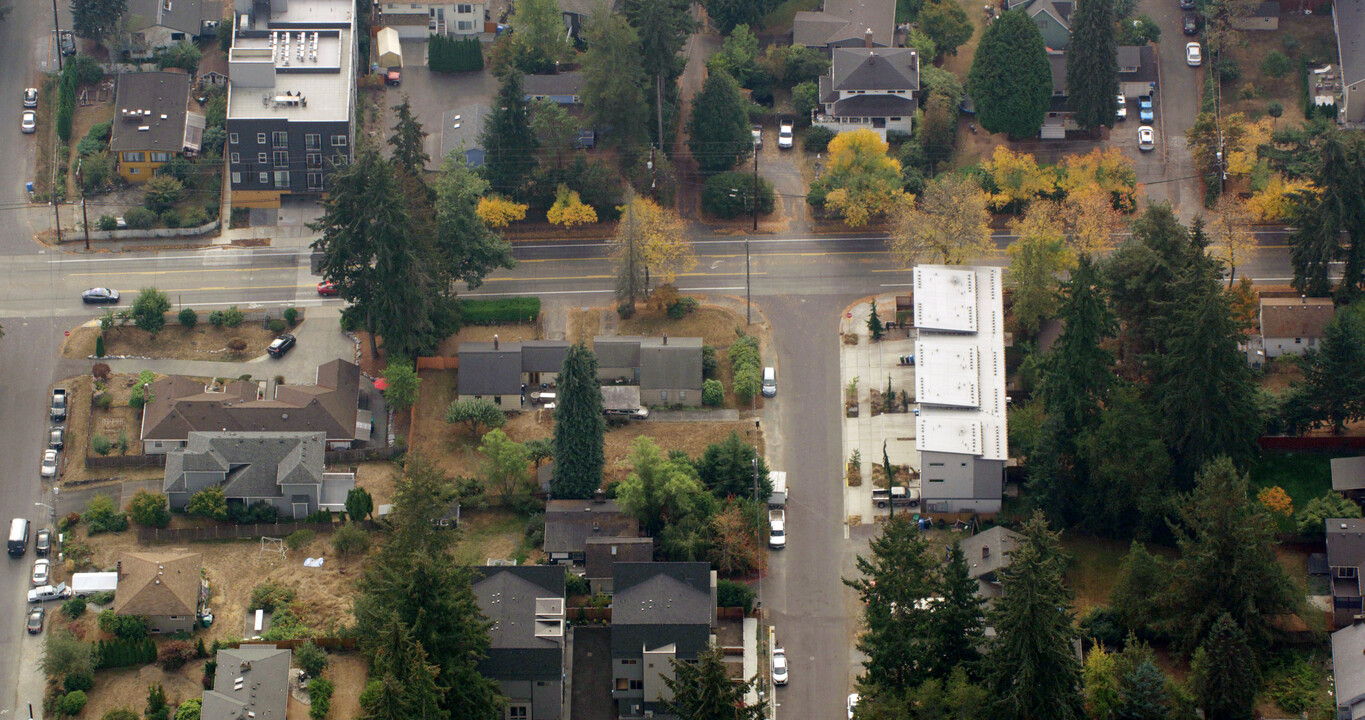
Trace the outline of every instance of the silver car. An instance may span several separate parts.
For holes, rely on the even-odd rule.
[[[21,131],[26,134],[31,134],[36,132],[36,112],[30,110],[22,112],[21,121]]]
[[[41,476],[44,478],[53,478],[57,475],[58,452],[54,449],[45,450],[41,467]]]
[[[37,559],[34,563],[31,575],[31,584],[36,587],[46,585],[50,579],[50,561],[47,559]]]

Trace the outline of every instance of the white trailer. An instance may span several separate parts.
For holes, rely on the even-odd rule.
[[[786,471],[770,471],[769,476],[772,486],[772,493],[768,501],[769,508],[785,508],[788,498],[787,475]]]

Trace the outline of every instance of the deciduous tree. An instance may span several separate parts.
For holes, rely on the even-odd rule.
[[[127,11],[127,0],[71,0],[72,32],[78,36],[100,42],[112,35],[118,28],[120,20]]]
[[[383,374],[386,386],[383,391],[386,403],[391,407],[400,411],[409,408],[416,402],[421,379],[417,374],[412,363],[402,359],[392,359],[386,364]]]
[[[652,439],[642,435],[632,443],[630,458],[633,472],[616,486],[617,501],[623,511],[638,519],[645,527],[648,534],[656,537],[670,522],[679,520],[693,512],[700,502],[699,497],[706,492],[697,475],[696,469],[688,462],[678,459],[664,457]]]
[[[435,183],[436,263],[449,282],[464,282],[472,289],[479,287],[486,276],[495,270],[516,267],[510,244],[490,229],[478,210],[490,185],[473,169],[468,167],[461,153],[452,153],[444,162]]]
[[[763,572],[766,565],[766,556],[752,512],[746,517],[745,505],[740,503],[727,503],[725,507],[711,518],[712,537],[709,546],[708,559],[720,574],[729,577],[741,577]]]
[[[1115,234],[1122,228],[1123,218],[1113,207],[1110,192],[1092,187],[1071,190],[1059,206],[1059,218],[1063,223],[1066,230],[1066,241],[1075,252],[1098,257],[1110,251],[1116,243]]]
[[[501,229],[507,227],[512,222],[523,220],[529,206],[498,195],[490,195],[479,199],[477,209],[478,218],[490,228]]]
[[[983,128],[993,133],[1007,133],[1011,138],[1018,139],[1035,136],[1042,124],[1052,96],[1051,70],[1042,36],[1031,18],[1021,9],[1003,13],[987,28],[977,49],[968,78],[968,90],[977,109],[977,116]]]
[[[1298,529],[1301,535],[1317,537],[1325,535],[1326,529],[1325,520],[1337,518],[1359,518],[1363,515],[1359,504],[1344,497],[1336,491],[1328,490],[1322,496],[1310,499],[1300,511],[1296,519]]]
[[[598,219],[596,212],[592,207],[583,203],[577,191],[570,190],[567,185],[559,184],[555,202],[547,212],[547,220],[553,224],[563,225],[567,230],[577,225],[596,223]]]
[[[498,428],[484,434],[478,451],[484,458],[480,468],[485,485],[501,505],[508,506],[517,495],[529,495],[534,488],[529,470],[529,453],[521,444],[512,440]]]
[[[943,0],[936,0],[926,4],[918,15],[919,28],[932,42],[934,46],[933,51],[924,51],[924,57],[933,58],[945,55],[957,55],[957,49],[971,39],[974,32],[974,27],[970,19],[959,3]]]
[[[1041,323],[1055,314],[1060,304],[1059,287],[1061,275],[1074,264],[1074,257],[1063,240],[1063,228],[1056,203],[1049,201],[1035,201],[1024,216],[1010,223],[1017,238],[1006,248],[1011,261],[1008,271],[1008,278],[1015,288],[1013,309],[1015,318],[1026,335],[1031,335],[1037,331]]]
[[[466,398],[451,403],[447,408],[445,415],[446,423],[465,423],[471,436],[477,435],[480,425],[489,430],[500,428],[505,422],[505,416],[500,406],[490,400]]]
[[[531,125],[537,141],[537,146],[543,160],[550,160],[555,167],[563,167],[565,158],[574,152],[579,132],[579,122],[573,117],[557,102],[548,98],[541,98],[534,101],[531,106]]]
[[[991,205],[995,210],[1015,212],[1023,210],[1034,198],[1051,194],[1056,191],[1058,178],[1055,168],[1039,166],[1032,154],[1012,151],[1005,145],[995,147],[991,160],[982,163],[982,169],[989,174],[996,190],[990,194]]]
[[[571,347],[566,355],[558,380],[558,404],[555,411],[554,446],[555,465],[550,496],[559,499],[587,499],[601,486],[604,463],[604,446],[605,420],[603,416],[601,387],[597,377],[597,359],[584,345],[580,344]]]
[[[850,227],[860,227],[873,218],[891,212],[904,196],[901,186],[899,162],[887,155],[889,145],[870,129],[841,132],[829,144],[828,164],[823,176],[812,184],[812,192],[824,192],[824,205],[826,209],[842,217]]]
[[[1115,28],[1116,19],[1112,0],[1089,0],[1076,5],[1071,18],[1071,39],[1066,48],[1066,84],[1068,101],[1073,109],[1073,117],[1082,128],[1095,132],[1101,127],[1113,128],[1117,115],[1117,99],[1119,90]]]
[[[612,242],[612,255],[617,268],[617,300],[631,303],[644,292],[645,268],[649,268],[650,278],[656,278],[662,283],[671,283],[681,274],[696,266],[696,256],[685,234],[685,227],[673,210],[663,208],[648,198],[633,196],[628,200]]]
[[[922,260],[947,264],[961,264],[985,254],[991,247],[987,196],[972,180],[956,175],[944,175],[930,182],[917,205],[907,201],[901,204],[894,217],[891,238],[891,252],[902,266],[908,267]]]
[[[1232,194],[1225,194],[1220,197],[1215,205],[1210,230],[1211,248],[1212,254],[1228,267],[1228,287],[1231,288],[1234,281],[1238,264],[1246,262],[1256,254],[1258,245],[1251,228],[1251,216],[1244,201]]]
[[[522,72],[543,72],[552,69],[555,63],[569,60],[573,55],[573,47],[567,43],[563,15],[555,0],[518,0],[508,21],[513,30],[512,41],[522,61],[518,66]]]
[[[150,286],[142,289],[135,300],[132,311],[134,322],[136,326],[154,336],[160,332],[165,326],[165,314],[171,310],[171,304],[167,295],[156,288]]]

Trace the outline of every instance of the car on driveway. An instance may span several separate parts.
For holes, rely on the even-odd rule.
[[[64,449],[64,429],[59,427],[53,427],[50,432],[49,448],[55,450],[60,450]]]
[[[774,685],[782,686],[788,684],[788,667],[785,652],[781,647],[774,650],[772,658],[772,680]]]
[[[36,112],[30,110],[22,112],[21,119],[21,131],[25,134],[31,134],[36,132]]]
[[[36,587],[48,584],[50,577],[50,560],[46,559],[39,559],[35,561],[32,569],[31,578],[32,585]]]
[[[1141,151],[1153,151],[1155,146],[1154,139],[1154,129],[1150,126],[1141,126],[1138,131],[1138,146]]]
[[[55,586],[51,585],[46,585],[35,588],[29,591],[27,597],[29,603],[39,603],[54,600],[71,598],[72,592],[64,582]]]
[[[29,634],[40,634],[43,630],[45,615],[45,610],[41,605],[32,609],[28,614],[26,624],[26,629]]]
[[[1200,66],[1202,62],[1202,53],[1200,44],[1197,42],[1191,42],[1186,45],[1186,57],[1187,65],[1194,67]]]
[[[50,552],[51,548],[52,532],[51,528],[43,528],[36,533],[35,547],[35,551],[38,556],[47,556]]]
[[[34,88],[25,88],[23,96],[23,107],[28,108],[36,108],[38,105],[38,89]]]
[[[761,125],[753,125],[751,131],[755,148],[762,148],[762,129]]]
[[[1116,113],[1117,120],[1121,121],[1126,120],[1127,114],[1126,99],[1124,95],[1121,94],[1117,96],[1117,115]]]
[[[1144,124],[1150,124],[1154,122],[1154,118],[1153,101],[1151,95],[1144,95],[1139,97],[1139,113],[1140,121]]]
[[[325,281],[318,283],[317,292],[319,296],[335,296],[339,294],[339,290],[335,282]]]
[[[50,449],[44,451],[43,459],[41,465],[41,476],[44,478],[55,478],[57,471],[58,451]]]
[[[788,120],[783,120],[780,124],[778,143],[779,149],[790,149],[794,146],[793,123]]]
[[[850,693],[847,698],[847,704],[848,720],[853,720],[855,710],[860,698],[857,693]]]
[[[120,299],[120,295],[118,291],[114,289],[100,287],[96,287],[84,291],[81,296],[84,303],[89,304],[117,304]]]
[[[267,349],[267,354],[275,358],[282,358],[296,343],[296,339],[293,335],[285,334],[276,338]]]
[[[1191,36],[1196,35],[1198,31],[1198,19],[1194,13],[1186,13],[1183,15],[1182,26],[1183,34]]]

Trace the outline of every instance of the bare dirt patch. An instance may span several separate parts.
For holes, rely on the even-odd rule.
[[[364,656],[358,653],[334,653],[329,656],[329,662],[325,674],[333,683],[335,690],[331,700],[331,717],[344,719],[361,717],[359,696],[369,678],[368,664]]]
[[[59,456],[59,480],[67,484],[83,484],[97,479],[120,480],[160,477],[164,471],[157,467],[97,468],[86,468],[84,460],[88,453],[98,455],[88,448],[92,435],[101,435],[112,444],[111,455],[129,454],[138,456],[142,451],[140,436],[140,412],[129,406],[128,402],[136,376],[125,374],[111,375],[106,385],[106,392],[114,399],[108,411],[92,405],[93,389],[93,378],[89,375],[67,378],[54,385],[68,390],[68,418],[66,424],[65,446]],[[127,440],[127,452],[120,450],[120,438]]]
[[[1252,118],[1264,116],[1271,101],[1281,103],[1284,111],[1282,117],[1275,120],[1276,129],[1299,126],[1303,122],[1302,83],[1298,67],[1300,61],[1337,63],[1336,43],[1332,19],[1328,13],[1319,13],[1309,16],[1287,10],[1281,14],[1278,32],[1246,31],[1240,33],[1240,42],[1227,49],[1240,67],[1240,76],[1236,81],[1223,83],[1222,98],[1227,112],[1241,112]],[[1272,50],[1281,52],[1294,60],[1292,72],[1279,78],[1271,77],[1262,71],[1261,64]]]
[[[375,506],[391,503],[395,486],[395,480],[401,472],[401,468],[397,464],[387,461],[362,462],[356,466],[356,486],[369,492]]]
[[[540,339],[539,327],[530,323],[510,323],[510,324],[462,327],[456,334],[449,337],[438,344],[436,355],[443,356],[457,356],[461,342],[492,342],[495,334],[501,342],[517,342]]]
[[[672,319],[661,309],[643,309],[631,318],[620,320],[618,331],[620,335],[639,335],[657,337],[666,333],[673,337],[701,337],[703,344],[720,348],[729,346],[738,336],[737,332],[745,328],[744,317],[727,308],[708,305],[702,305],[680,319]]]
[[[601,333],[601,308],[582,308],[569,311],[566,333],[566,340],[572,344],[590,344],[593,337]]]
[[[173,707],[186,700],[200,698],[204,692],[200,681],[204,666],[204,660],[193,660],[175,672],[168,672],[155,665],[98,671],[95,675],[94,687],[88,693],[89,701],[81,716],[88,718],[101,718],[107,711],[122,707],[131,709],[140,714],[146,703],[147,691],[150,684],[161,683],[168,705]]]
[[[131,326],[114,328],[105,335],[105,355],[192,360],[227,361],[242,362],[262,355],[270,342],[279,335],[258,322],[245,322],[236,328],[216,327],[203,322],[192,329],[172,323],[155,336]],[[85,326],[74,329],[62,348],[62,356],[70,358],[89,358],[94,355],[96,340],[100,333],[99,327]],[[228,343],[235,338],[245,339],[247,349],[241,353],[235,353],[228,348]]]

